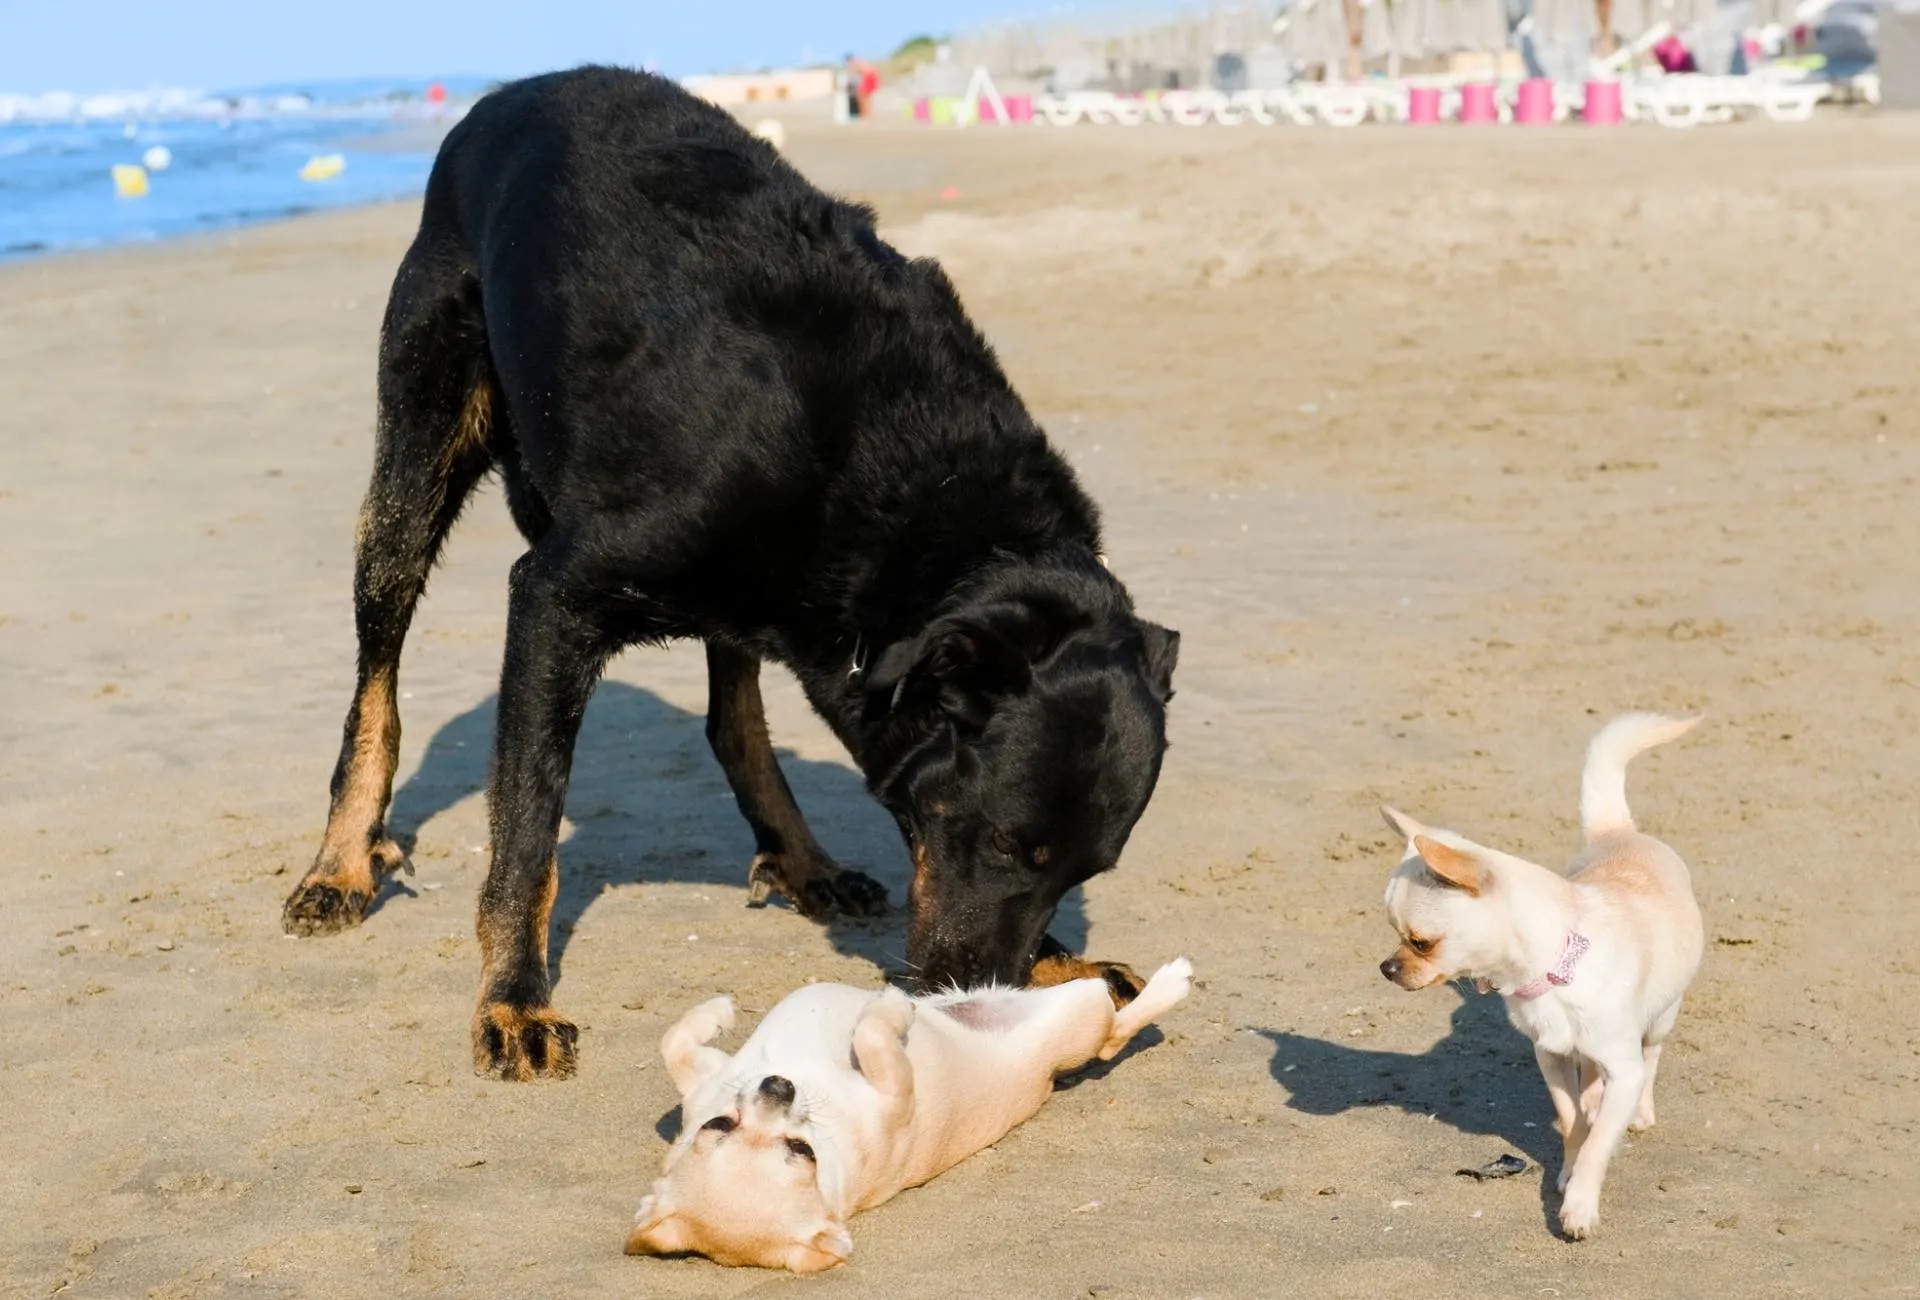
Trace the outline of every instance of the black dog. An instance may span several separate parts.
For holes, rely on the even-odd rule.
[[[1117,998],[1131,996],[1126,972],[1070,958],[1045,932],[1067,890],[1113,865],[1157,783],[1178,634],[1135,618],[1127,592],[1101,565],[1097,512],[1023,407],[936,264],[905,259],[875,237],[872,212],[825,197],[727,115],[653,76],[590,67],[514,83],[482,99],[446,139],[430,178],[419,233],[398,270],[382,330],[376,462],[359,529],[354,597],[360,660],[323,847],[284,909],[290,933],[354,926],[402,856],[383,831],[399,739],[395,681],[404,637],[439,547],[477,482],[496,469],[529,550],[513,567],[490,796],[492,859],[476,922],[484,969],[472,1031],[476,1070],[516,1079],[573,1072],[577,1030],[551,1009],[545,944],[557,882],[556,845],[577,728],[605,662],[623,647],[685,636],[706,641],[710,677],[708,736],[758,844],[750,878],[756,900],[777,889],[807,916],[885,911],[882,887],[831,862],[796,808],[769,743],[757,678],[763,658],[788,665],[903,829],[914,862],[907,959],[927,986],[1107,973]]]

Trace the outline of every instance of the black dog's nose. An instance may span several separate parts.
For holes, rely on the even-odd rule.
[[[793,1103],[796,1093],[793,1083],[783,1076],[771,1075],[764,1078],[759,1085],[758,1092],[761,1098],[773,1105],[784,1108],[789,1106]]]
[[[1387,959],[1380,963],[1380,970],[1384,977],[1390,980],[1396,979],[1402,968],[1402,961],[1396,956]]]

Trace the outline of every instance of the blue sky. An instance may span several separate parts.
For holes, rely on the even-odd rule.
[[[171,86],[211,89],[336,77],[460,74],[517,75],[592,60],[653,65],[670,74],[838,58],[849,50],[885,54],[914,33],[947,31],[987,19],[1055,10],[1059,0],[322,0],[0,0],[0,92],[95,91]]]

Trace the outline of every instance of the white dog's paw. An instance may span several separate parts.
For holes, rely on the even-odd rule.
[[[735,1020],[735,1009],[731,997],[723,995],[709,1000],[693,1008],[682,1021],[696,1042],[704,1045],[733,1027]]]
[[[916,1005],[910,996],[897,988],[890,987],[870,1003],[863,1014],[863,1018],[871,1018],[891,1031],[904,1042],[915,1019],[917,1010]]]
[[[1654,1106],[1650,1095],[1642,1098],[1628,1129],[1633,1132],[1641,1132],[1654,1128],[1656,1123]]]
[[[1597,1194],[1588,1193],[1583,1187],[1566,1194],[1560,1209],[1558,1217],[1561,1228],[1567,1237],[1573,1240],[1583,1240],[1589,1237],[1598,1226],[1600,1217]]]

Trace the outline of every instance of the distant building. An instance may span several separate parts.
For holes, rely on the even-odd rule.
[[[747,104],[826,99],[835,92],[836,72],[833,68],[809,68],[735,74],[722,74],[686,77],[683,84],[690,92],[717,105],[730,108]]]

